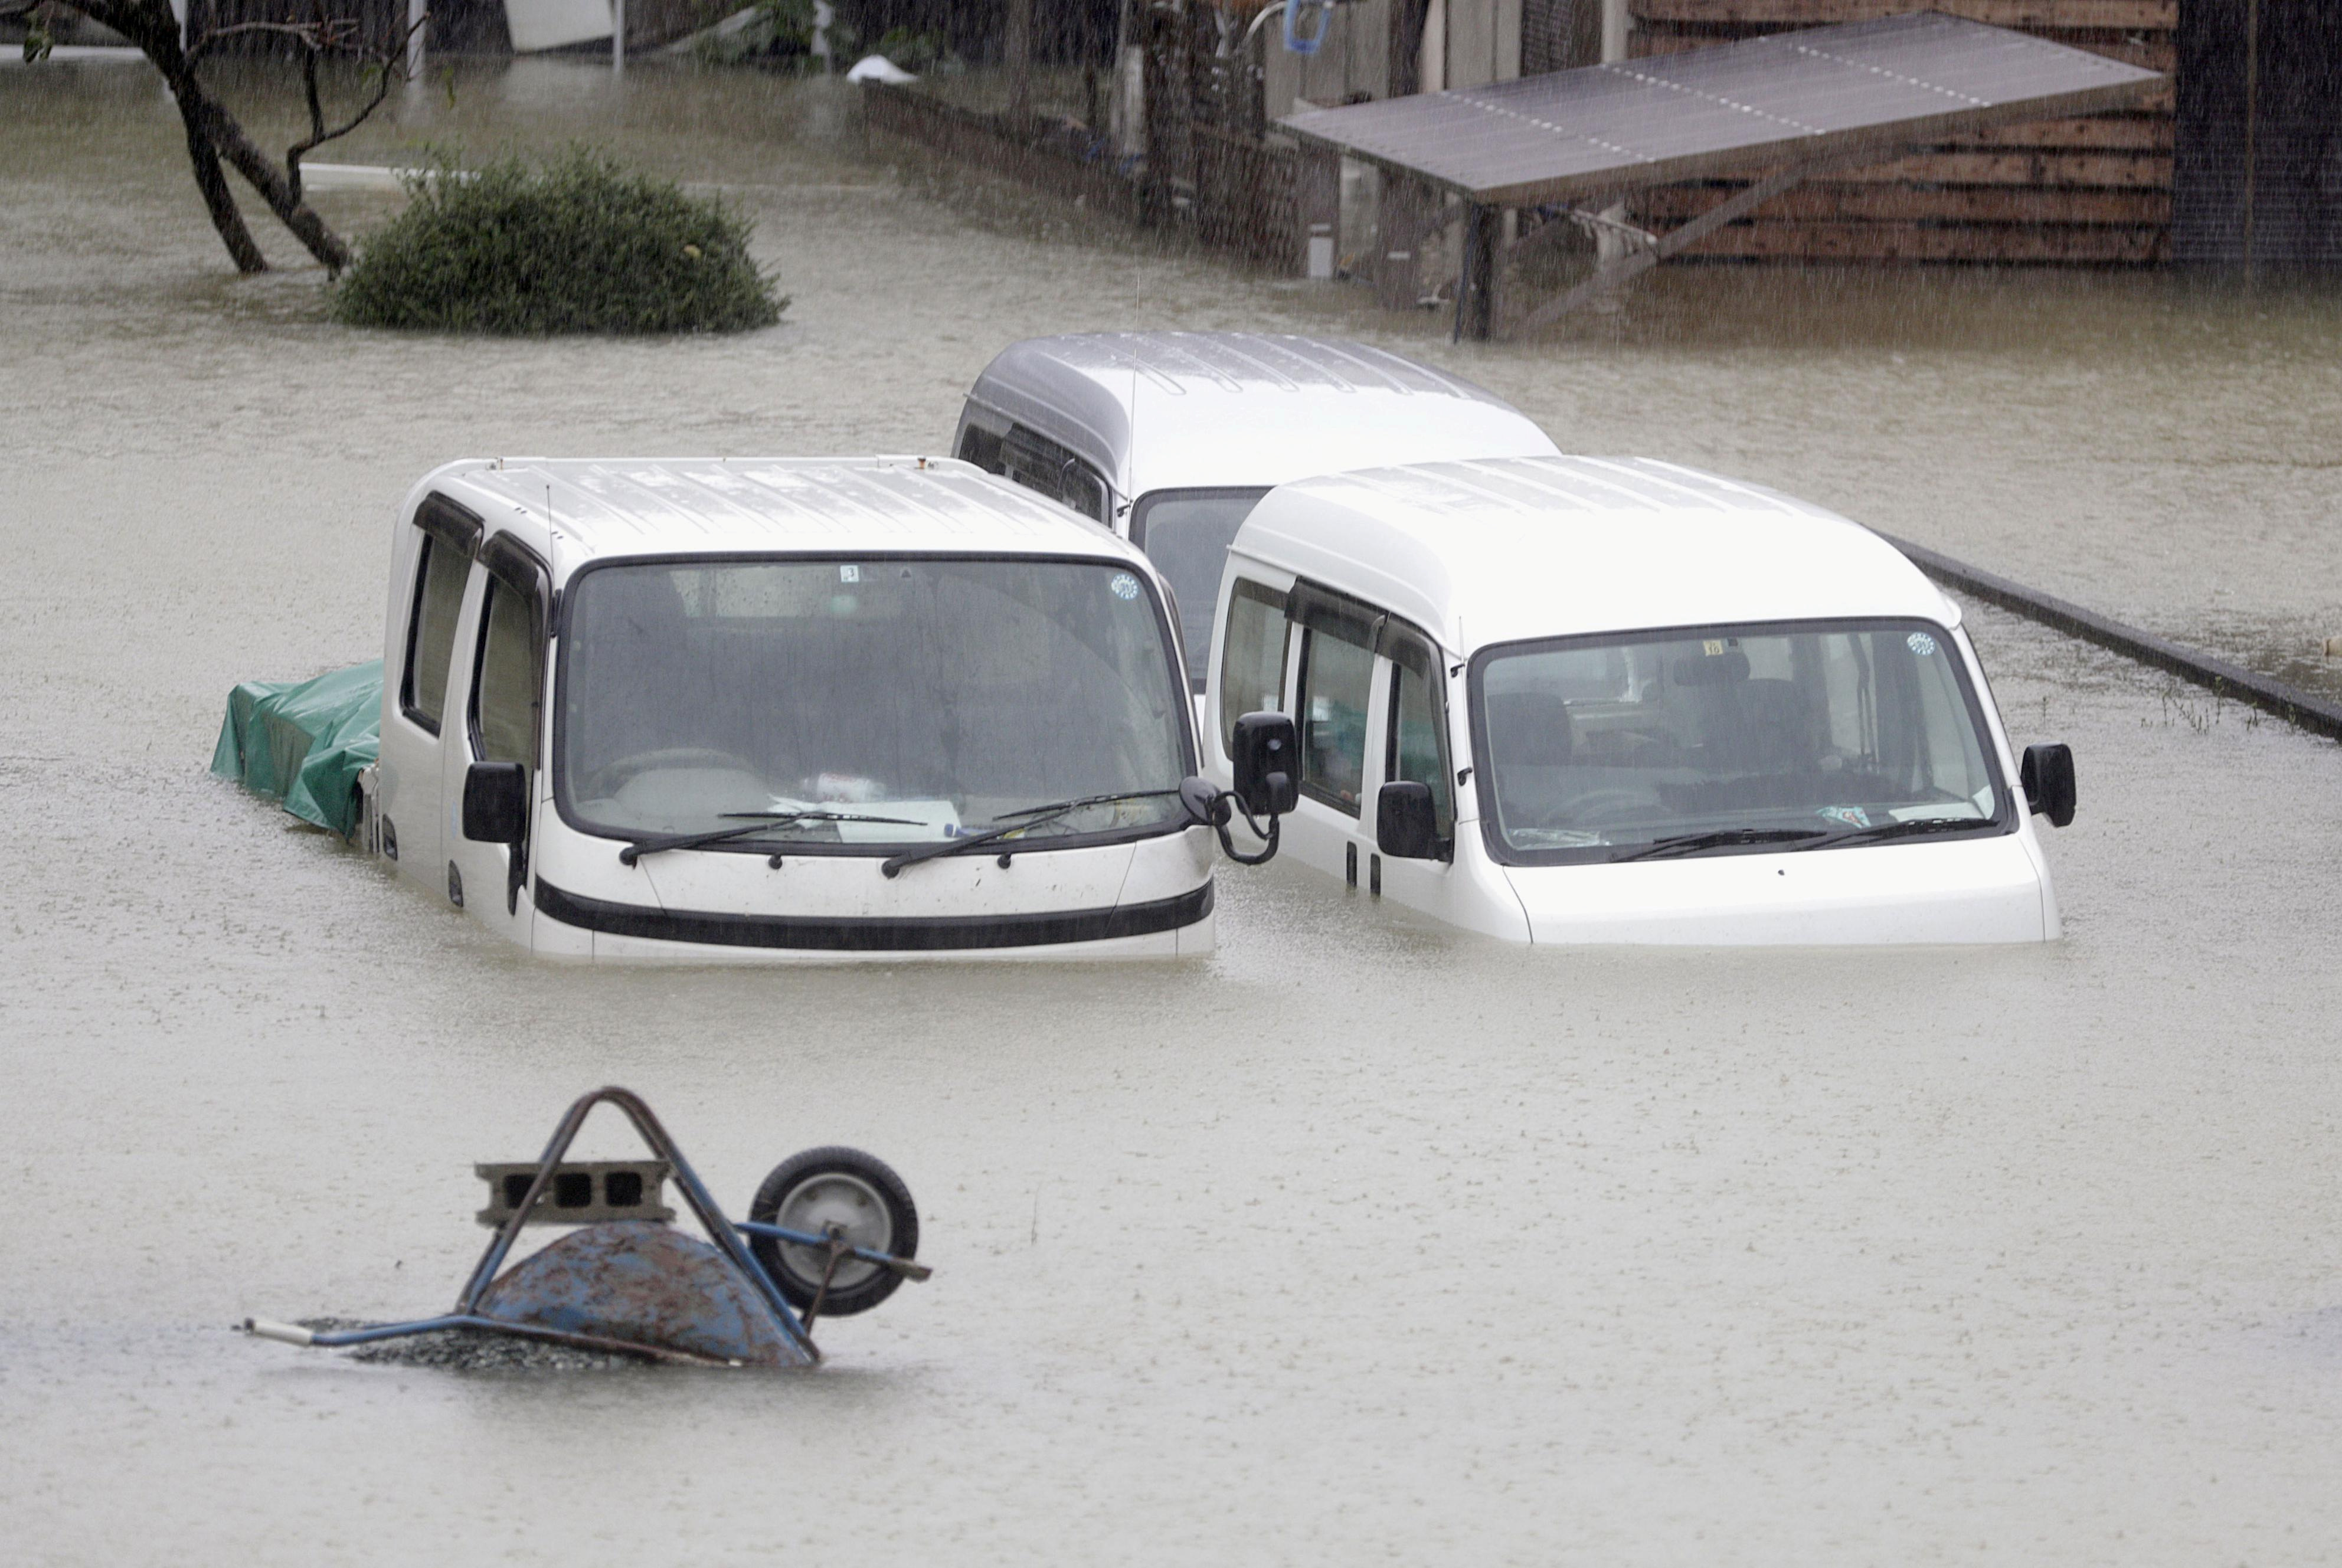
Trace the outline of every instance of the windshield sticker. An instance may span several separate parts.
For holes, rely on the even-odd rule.
[[[1849,827],[1866,828],[1871,825],[1870,818],[1863,807],[1848,806],[1829,806],[1819,808],[1817,814],[1825,819],[1839,823]]]
[[[1930,634],[1922,632],[1913,632],[1907,639],[1907,644],[1912,653],[1922,658],[1934,654],[1937,645]]]
[[[1139,585],[1135,576],[1127,573],[1117,574],[1109,585],[1116,597],[1125,601],[1134,600],[1138,594]]]
[[[877,781],[863,776],[826,771],[816,778],[816,799],[824,804],[866,804],[886,798],[886,790]]]
[[[839,568],[839,582],[846,584],[858,584],[861,580],[861,567],[857,564],[841,564]]]
[[[1703,642],[1703,656],[1714,657],[1723,655],[1726,651],[1726,644],[1720,640],[1706,640]]]

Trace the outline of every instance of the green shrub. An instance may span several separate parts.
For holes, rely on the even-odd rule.
[[[773,325],[787,304],[748,254],[752,225],[715,200],[688,196],[674,183],[628,172],[605,155],[581,149],[538,168],[511,159],[460,173],[447,158],[409,177],[410,206],[366,241],[333,296],[333,317],[345,325],[518,335],[588,332],[631,334],[742,330]]]
[[[875,51],[902,69],[918,75],[938,71],[954,75],[961,65],[944,34],[936,32],[916,32],[903,25],[891,28],[880,38]]]
[[[700,58],[717,65],[757,64],[794,70],[809,70],[817,64],[812,51],[816,30],[816,14],[814,0],[757,0],[755,5],[700,35],[696,47]],[[833,23],[830,31],[834,47],[843,24]]]

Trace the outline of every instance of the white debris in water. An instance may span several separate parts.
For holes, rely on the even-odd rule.
[[[883,55],[875,54],[859,60],[846,74],[846,80],[858,84],[875,82],[888,85],[904,85],[918,80],[914,74],[903,69]]]

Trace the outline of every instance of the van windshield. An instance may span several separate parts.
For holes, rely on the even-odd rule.
[[[1481,655],[1474,678],[1475,721],[1491,805],[1486,839],[1497,859],[1522,865],[1781,849],[2006,831],[2010,818],[1976,698],[1949,632],[1918,620],[1723,627],[1615,638],[1577,638],[1506,646]]]
[[[1175,789],[1191,767],[1186,712],[1159,602],[1143,575],[1109,562],[881,557],[860,560],[764,560],[620,564],[585,571],[574,581],[563,640],[555,785],[564,817],[582,831],[623,837],[722,830],[769,814],[773,826],[721,846],[751,851],[778,841],[856,854],[979,833],[1017,812],[1079,797]],[[1035,837],[1158,831],[1183,820],[1176,795],[1087,806],[1033,829]]]
[[[1218,594],[1228,549],[1246,517],[1266,492],[1266,488],[1161,490],[1141,498],[1135,509],[1129,533],[1169,584],[1180,613],[1182,639],[1194,691],[1203,692]]]

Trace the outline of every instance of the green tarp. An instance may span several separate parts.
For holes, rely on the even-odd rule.
[[[357,773],[378,758],[383,663],[378,659],[302,682],[245,682],[232,691],[211,771],[282,803],[285,810],[304,820],[349,837],[355,826],[354,787]]]

